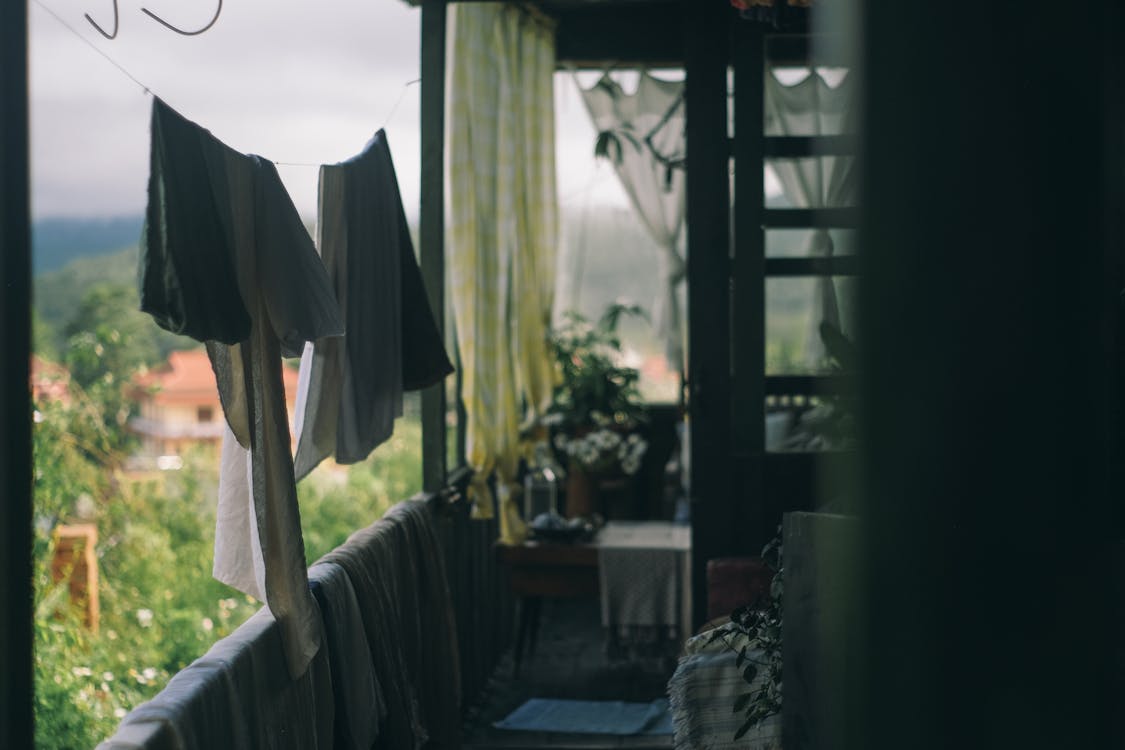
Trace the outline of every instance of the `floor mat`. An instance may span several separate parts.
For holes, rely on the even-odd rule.
[[[618,701],[589,701],[533,698],[527,701],[506,717],[492,725],[500,729],[591,734],[636,735],[651,735],[672,734],[673,729],[667,699],[659,699],[646,704]]]

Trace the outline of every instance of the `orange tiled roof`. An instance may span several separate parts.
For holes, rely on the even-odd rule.
[[[44,359],[35,354],[32,354],[30,364],[31,378],[33,382],[50,381],[69,381],[70,376],[68,370],[62,365]]]
[[[37,402],[44,400],[58,400],[66,403],[69,399],[70,373],[65,367],[59,364],[45,360],[38,356],[33,354],[30,360],[30,382],[33,399]]]
[[[150,398],[156,403],[207,404],[218,402],[217,383],[208,357],[204,348],[172,352],[166,363],[136,376],[133,382],[142,393],[141,399]],[[295,368],[283,366],[283,376],[287,402],[292,403],[295,398],[298,376]]]

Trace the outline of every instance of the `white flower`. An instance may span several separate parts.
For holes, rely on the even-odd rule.
[[[142,672],[142,674],[145,679],[150,681],[155,679],[157,675],[157,669],[150,667],[146,667]]]
[[[204,617],[201,622],[201,625],[204,631],[209,632],[213,631],[214,624],[211,618],[207,617]]]
[[[118,719],[122,719],[126,716],[127,712],[124,708],[119,707],[114,710],[114,716]]]
[[[82,677],[87,677],[92,676],[93,672],[89,667],[82,666],[72,668],[72,672],[75,676]]]
[[[154,614],[152,610],[145,608],[137,610],[136,615],[139,625],[143,628],[147,628],[151,626],[154,618]]]
[[[110,682],[114,680],[114,676],[112,672],[107,671],[102,673],[102,679],[106,682]]]

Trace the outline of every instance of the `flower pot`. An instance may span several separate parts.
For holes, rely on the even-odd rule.
[[[566,488],[566,514],[567,518],[589,517],[595,512],[599,511],[598,484],[598,479],[596,475],[586,472],[575,462],[571,462],[567,475]]]

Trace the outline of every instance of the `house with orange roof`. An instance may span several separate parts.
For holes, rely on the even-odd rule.
[[[147,456],[174,456],[182,454],[189,447],[201,445],[217,446],[223,433],[223,413],[218,394],[216,379],[206,352],[200,349],[171,352],[166,363],[134,376],[132,394],[139,406],[139,415],[128,424],[142,439],[141,454]],[[298,377],[296,369],[286,366],[283,370],[287,407],[291,415],[294,410]]]
[[[44,359],[38,355],[32,354],[30,361],[30,385],[33,401],[36,405],[48,402],[60,402],[65,405],[70,401],[70,373],[64,366]]]

